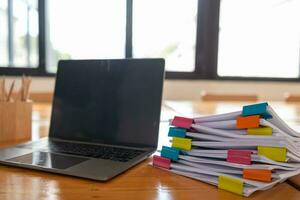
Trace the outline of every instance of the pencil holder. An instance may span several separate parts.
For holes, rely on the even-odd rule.
[[[30,140],[31,138],[32,122],[32,102],[30,101],[17,101],[13,102],[0,102],[0,142],[12,141],[21,140]]]

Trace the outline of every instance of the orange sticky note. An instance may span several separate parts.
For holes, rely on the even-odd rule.
[[[241,117],[237,117],[236,122],[236,127],[239,129],[256,128],[258,128],[260,124],[259,123],[260,117],[259,115],[255,115],[253,116],[249,116],[245,117],[239,116]]]
[[[271,170],[259,169],[244,169],[243,172],[243,178],[246,179],[257,180],[259,181],[270,182],[272,178],[272,174]]]

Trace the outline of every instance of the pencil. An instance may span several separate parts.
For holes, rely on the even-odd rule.
[[[7,96],[7,102],[9,102],[11,98],[12,93],[14,88],[15,82],[15,80],[14,80],[11,85],[9,92]]]
[[[5,101],[6,97],[5,84],[5,78],[3,75],[2,84],[2,96],[1,100],[4,101]]]
[[[0,101],[4,100],[3,99],[3,81],[4,80],[0,79]]]
[[[22,78],[22,82],[21,95],[21,101],[24,101],[25,99],[25,75],[23,74]]]
[[[25,100],[26,102],[29,98],[29,96],[30,92],[29,92],[32,79],[30,78],[32,77],[28,77],[27,80],[26,91]]]

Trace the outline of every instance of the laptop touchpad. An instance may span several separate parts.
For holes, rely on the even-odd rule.
[[[8,161],[32,165],[42,166],[40,167],[48,168],[65,169],[80,163],[89,160],[87,159],[70,156],[66,156],[45,152],[35,152],[7,160]]]

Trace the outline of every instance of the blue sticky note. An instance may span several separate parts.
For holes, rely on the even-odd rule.
[[[179,151],[178,149],[170,148],[172,147],[163,146],[161,152],[161,156],[167,158],[168,158],[174,161],[177,161],[179,157]]]
[[[170,127],[169,129],[168,136],[171,137],[179,137],[184,138],[186,135],[186,129],[182,128],[174,127]]]
[[[269,114],[267,110],[268,104],[268,103],[264,102],[266,103],[261,103],[249,105],[243,106],[242,116],[261,115],[259,116],[261,116],[266,119],[272,118],[272,115]]]

